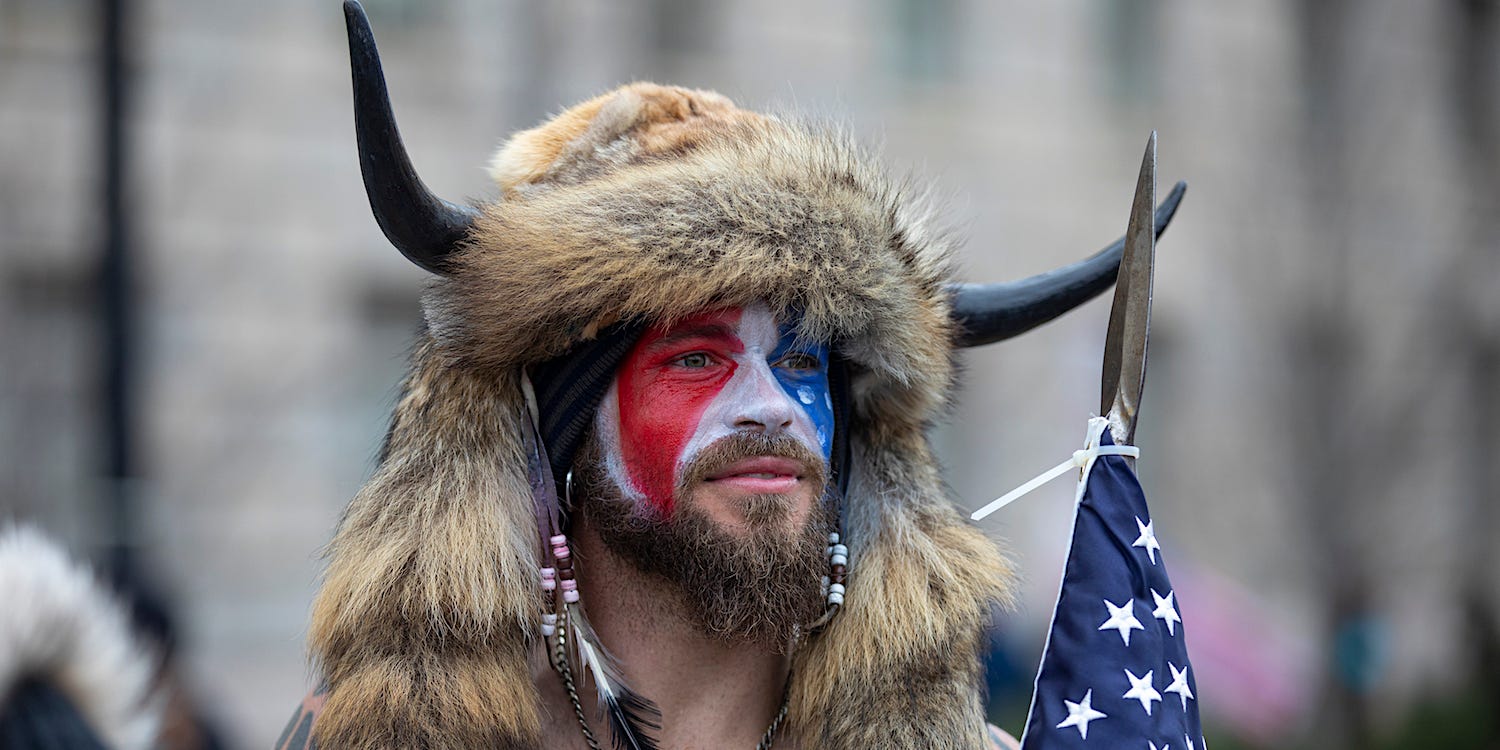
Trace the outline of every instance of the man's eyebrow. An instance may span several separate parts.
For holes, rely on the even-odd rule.
[[[737,341],[738,337],[730,326],[719,323],[705,323],[675,330],[650,343],[648,347],[653,349],[679,343],[685,340],[710,337],[727,337]]]

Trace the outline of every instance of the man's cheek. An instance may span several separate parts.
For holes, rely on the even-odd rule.
[[[717,388],[684,389],[652,384],[631,383],[627,377],[622,383],[620,405],[621,453],[629,479],[636,490],[663,515],[671,515],[676,482],[676,466],[684,447],[693,436]]]
[[[806,380],[788,377],[780,380],[780,385],[790,399],[800,407],[809,427],[817,442],[817,447],[826,461],[831,458],[834,423],[831,394],[826,380]]]

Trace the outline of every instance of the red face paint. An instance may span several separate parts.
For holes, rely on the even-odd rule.
[[[619,367],[617,379],[621,456],[631,483],[663,516],[672,514],[677,462],[686,443],[695,434],[704,410],[733,376],[737,365],[733,355],[745,352],[744,344],[735,333],[742,310],[736,309],[702,313],[665,328],[654,328],[644,333]]]

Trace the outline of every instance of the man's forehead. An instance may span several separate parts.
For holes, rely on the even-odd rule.
[[[765,303],[754,303],[741,307],[725,307],[709,309],[690,314],[666,324],[655,326],[645,335],[654,342],[668,342],[703,335],[726,335],[740,339],[747,345],[772,345],[785,338],[794,337],[802,317],[796,312],[775,313]]]

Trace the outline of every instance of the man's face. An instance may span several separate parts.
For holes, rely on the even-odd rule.
[[[738,529],[780,518],[799,528],[823,494],[834,429],[826,346],[797,340],[790,321],[778,321],[764,305],[707,311],[672,324],[648,330],[624,359],[601,406],[596,431],[607,474],[624,495],[665,520],[673,516],[678,502],[691,502],[695,511],[725,526]]]
[[[756,641],[782,648],[797,626],[811,622],[823,611],[820,576],[827,572],[825,548],[834,513],[823,501],[834,426],[825,347],[796,341],[789,324],[776,320],[764,306],[708,311],[645,333],[623,362],[599,412],[593,435],[576,462],[583,513],[606,546],[642,571],[674,583],[703,632],[725,640]]]

